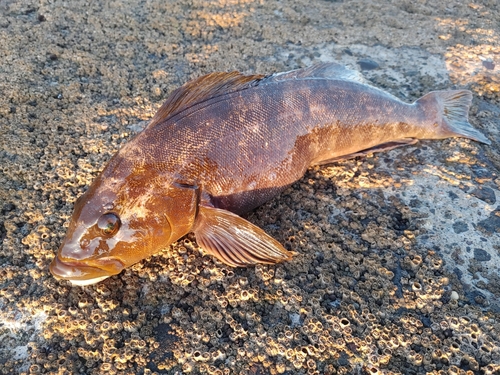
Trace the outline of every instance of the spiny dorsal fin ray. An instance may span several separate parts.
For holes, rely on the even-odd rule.
[[[216,72],[198,78],[188,82],[179,88],[173,91],[155,115],[149,125],[151,127],[157,124],[165,121],[171,117],[197,103],[216,97],[220,95],[238,91],[257,85],[259,81],[266,77],[263,75],[244,75],[236,71],[227,73],[225,72]]]
[[[259,85],[268,84],[288,80],[313,78],[324,79],[341,79],[354,81],[364,83],[362,75],[358,72],[347,68],[340,64],[331,62],[317,64],[309,67],[267,76],[257,74],[253,75],[244,75],[236,71],[230,72],[216,72],[198,78],[188,82],[174,91],[172,93],[154,116],[149,126],[150,127],[163,122],[167,120],[171,117],[197,103],[222,95],[242,90]]]

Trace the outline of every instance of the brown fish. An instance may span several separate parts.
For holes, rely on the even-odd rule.
[[[259,206],[302,177],[309,166],[316,165],[414,143],[419,139],[440,139],[448,137],[466,137],[485,143],[490,142],[469,124],[467,118],[472,95],[466,90],[430,92],[412,104],[408,104],[381,90],[361,82],[356,73],[336,64],[331,63],[269,76],[255,75],[245,76],[237,72],[210,74],[191,81],[173,92],[146,128],[116,154],[84,195],[78,199],[66,237],[50,267],[53,276],[80,285],[96,283],[161,250],[188,233],[193,231],[202,249],[230,266],[242,266],[259,263],[270,264],[289,259],[293,254],[259,228],[237,215]]]

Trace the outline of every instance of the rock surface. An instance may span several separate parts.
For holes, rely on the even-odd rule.
[[[491,374],[500,372],[500,73],[500,11],[496,0],[460,1],[329,1],[325,0],[255,1],[246,0],[134,1],[7,1],[0,2],[0,347],[0,374],[101,374],[173,374],[178,373],[241,374],[418,374],[422,373]],[[169,92],[190,79],[209,72],[237,70],[247,73],[269,73],[303,67],[320,61],[337,61],[359,70],[372,83],[409,102],[434,89],[465,87],[475,92],[470,121],[492,141],[491,147],[460,139],[427,142],[381,154],[311,169],[301,181],[247,217],[298,254],[293,261],[271,267],[231,269],[201,254],[192,236],[96,286],[76,287],[55,280],[47,270],[63,236],[74,204],[113,153],[150,119]]]

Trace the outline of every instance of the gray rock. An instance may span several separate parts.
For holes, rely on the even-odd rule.
[[[478,188],[473,190],[470,194],[476,197],[477,198],[482,200],[489,204],[494,204],[496,203],[496,199],[494,191],[490,188],[486,187],[481,187],[483,188]]]
[[[460,233],[467,232],[468,230],[468,224],[464,222],[458,221],[456,221],[452,226],[455,233],[459,234]]]
[[[496,210],[496,211],[491,212],[489,217],[488,218],[477,223],[478,227],[482,229],[489,234],[498,233],[500,232],[500,210]]]
[[[364,58],[357,61],[361,69],[364,70],[371,70],[375,69],[379,67],[379,64],[373,60],[368,58]]]
[[[475,260],[483,262],[483,261],[487,261],[491,260],[491,255],[483,249],[475,248],[474,251],[474,258]]]

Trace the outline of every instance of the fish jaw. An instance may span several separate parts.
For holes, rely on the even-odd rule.
[[[102,276],[104,277],[93,278],[95,279],[81,280],[69,280],[72,285],[75,286],[83,286],[92,285],[104,280],[108,278],[108,276]]]
[[[120,273],[126,266],[119,260],[112,257],[97,259],[93,261],[88,261],[83,262],[77,261],[68,261],[62,260],[56,257],[50,265],[50,271],[56,279],[68,280],[74,285],[79,285],[81,286],[95,284],[113,275]]]

